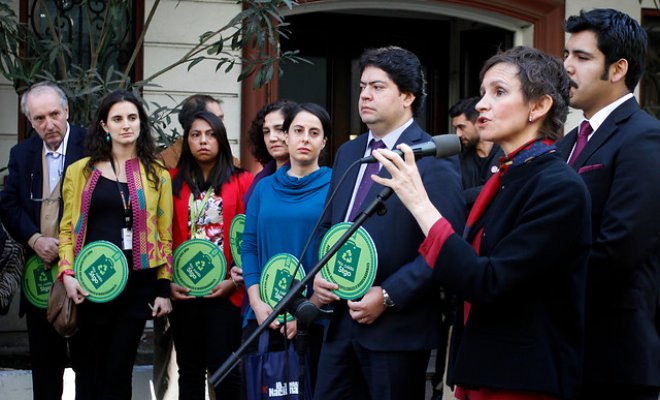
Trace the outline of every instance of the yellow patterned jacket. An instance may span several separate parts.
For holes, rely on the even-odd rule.
[[[172,241],[171,237],[172,207],[171,177],[166,169],[156,166],[156,171],[160,181],[157,189],[146,177],[146,171],[137,158],[126,162],[127,178],[133,216],[133,269],[159,268],[157,277],[172,280]],[[60,227],[59,248],[59,272],[72,269],[75,258],[84,244],[88,218],[88,214],[92,193],[101,175],[101,171],[95,168],[91,171],[87,170],[88,156],[68,166],[62,188],[62,195],[64,206]]]

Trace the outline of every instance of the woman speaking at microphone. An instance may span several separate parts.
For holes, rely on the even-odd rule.
[[[374,181],[392,188],[417,220],[427,238],[418,251],[428,264],[428,275],[464,300],[459,304],[451,345],[448,383],[457,386],[456,396],[461,399],[478,400],[489,399],[574,399],[577,395],[582,363],[584,297],[587,259],[590,246],[590,199],[581,178],[568,167],[556,151],[554,145],[567,115],[569,82],[560,60],[528,47],[517,47],[489,58],[481,72],[481,99],[476,106],[479,113],[478,128],[481,139],[496,142],[504,152],[499,171],[486,183],[468,217],[465,234],[457,233],[428,199],[409,147],[402,145],[404,160],[391,151],[379,150],[373,154],[393,176],[390,180],[373,176]]]
[[[210,112],[201,112],[194,115],[191,125],[184,128],[183,146],[177,169],[172,170],[174,214],[173,219],[173,244],[175,250],[188,239],[201,239],[209,241],[222,250],[228,267],[232,264],[229,234],[231,222],[235,215],[244,212],[243,197],[254,177],[249,173],[233,166],[233,157],[225,128],[220,119]],[[205,297],[197,298],[188,295],[189,290],[172,282],[173,311],[170,316],[179,372],[179,399],[205,399],[206,373],[213,374],[241,343],[241,321],[240,308],[244,290],[227,275]],[[215,397],[223,400],[240,398],[240,376],[236,370],[215,387]]]
[[[128,91],[118,90],[107,95],[100,104],[96,118],[86,138],[88,156],[71,165],[67,170],[62,189],[64,208],[60,227],[59,270],[69,297],[79,304],[79,331],[71,340],[71,350],[76,368],[76,399],[130,399],[132,394],[132,371],[140,339],[147,319],[164,316],[172,310],[169,295],[172,272],[171,231],[172,202],[170,175],[154,158],[155,146],[146,112],[137,97]],[[125,288],[117,297],[106,302],[84,301],[89,294],[78,282],[87,276],[75,276],[73,265],[83,246],[100,241],[111,242],[125,256],[128,266],[128,278]]]

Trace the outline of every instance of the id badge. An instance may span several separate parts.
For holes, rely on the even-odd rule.
[[[128,228],[122,228],[121,232],[122,234],[122,246],[123,250],[132,250],[132,244],[133,238],[132,229]]]

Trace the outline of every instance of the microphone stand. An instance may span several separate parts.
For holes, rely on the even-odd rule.
[[[291,307],[292,300],[301,298],[299,294],[322,268],[336,253],[362,224],[375,213],[382,215],[386,212],[384,202],[394,193],[390,187],[384,187],[371,204],[358,215],[353,224],[337,241],[301,281],[295,283],[277,305],[272,312],[243,343],[236,351],[232,353],[222,365],[213,373],[209,379],[214,386],[218,385],[238,363],[246,349],[273,321],[280,314],[284,313],[287,308],[305,328],[318,317],[318,313],[329,314],[328,312],[319,310],[316,306],[310,307],[306,306],[299,301],[298,307]],[[299,383],[299,389],[305,386],[302,379]],[[302,399],[303,391],[299,390],[299,398]],[[303,308],[305,312],[295,312]]]
[[[297,325],[296,344],[296,350],[298,357],[298,398],[302,400],[304,398],[306,382],[305,381],[305,355],[307,351],[309,343],[309,324],[305,321],[299,320]]]

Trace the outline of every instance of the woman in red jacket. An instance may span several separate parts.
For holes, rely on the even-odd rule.
[[[225,128],[220,119],[208,112],[196,113],[190,126],[185,127],[182,152],[176,169],[171,171],[173,182],[173,247],[175,251],[184,242],[190,239],[201,239],[210,241],[221,249],[226,259],[228,270],[232,263],[229,241],[229,230],[231,222],[235,215],[244,212],[243,196],[253,179],[251,174],[232,165],[232,154]],[[205,399],[206,371],[212,374],[241,343],[241,322],[240,307],[244,292],[241,284],[233,281],[228,272],[224,279],[204,297],[189,296],[189,290],[172,282],[173,311],[170,316],[179,372],[179,398],[192,399]],[[240,399],[240,378],[237,368],[233,374],[227,377],[215,387],[216,399]]]

